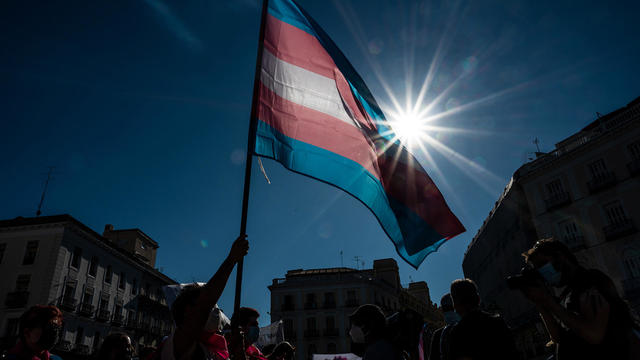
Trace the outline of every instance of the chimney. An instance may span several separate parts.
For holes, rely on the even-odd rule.
[[[108,233],[113,231],[114,228],[112,224],[106,224],[104,228],[103,236],[106,237]]]
[[[383,259],[374,260],[373,268],[376,277],[386,282],[397,289],[401,287],[400,283],[399,272],[397,263],[394,259],[389,258]]]

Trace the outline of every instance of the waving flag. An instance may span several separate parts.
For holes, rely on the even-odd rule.
[[[446,240],[464,231],[464,227],[450,210],[440,192],[420,164],[398,140],[393,140],[383,114],[366,85],[340,50],[314,20],[292,0],[270,0],[264,24],[263,50],[257,95],[257,119],[255,154],[274,159],[293,171],[309,176],[340,188],[358,199],[372,211],[394,244],[399,255],[416,269],[428,254],[436,250]]]

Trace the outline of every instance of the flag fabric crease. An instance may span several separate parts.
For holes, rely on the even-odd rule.
[[[258,90],[254,100],[257,107],[255,154],[276,160],[290,170],[309,176],[340,188],[359,200],[371,210],[403,259],[416,268],[445,241],[466,230],[449,208],[442,195],[424,169],[399,141],[391,136],[384,115],[362,79],[343,54],[317,23],[299,6],[292,0],[269,0],[264,26],[263,48]]]

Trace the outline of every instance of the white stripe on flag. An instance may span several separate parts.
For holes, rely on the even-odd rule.
[[[261,82],[268,88],[279,96],[287,100],[314,110],[321,112],[338,119],[352,126],[356,126],[346,111],[339,93],[337,89],[335,80],[315,73],[284,61],[276,57],[266,49],[264,49],[262,61]]]

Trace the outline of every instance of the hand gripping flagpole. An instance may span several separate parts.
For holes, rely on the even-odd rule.
[[[256,63],[253,90],[253,94],[247,144],[247,154],[245,166],[245,172],[240,233],[240,237],[246,233],[246,228],[250,187],[250,182],[252,166],[252,161],[256,140],[256,125],[258,114],[258,108],[257,103],[259,95],[260,78],[262,59],[264,38],[264,34],[268,4],[268,0],[263,0],[262,6],[261,23],[259,33],[259,40]],[[236,275],[236,281],[234,305],[234,314],[240,309],[243,268],[243,257],[237,262]]]

